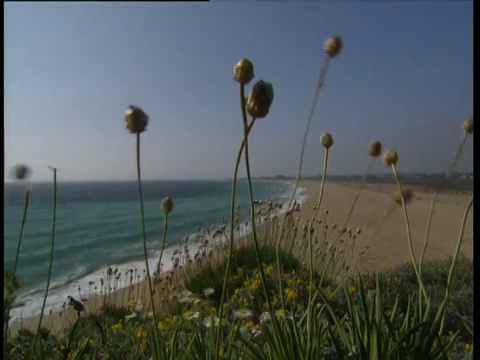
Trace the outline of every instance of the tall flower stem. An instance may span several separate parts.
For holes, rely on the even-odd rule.
[[[408,243],[410,254],[412,261],[415,273],[419,283],[420,290],[424,297],[427,302],[427,295],[421,278],[419,272],[413,247],[413,242],[412,240],[410,224],[405,202],[403,195],[403,191],[402,187],[396,167],[393,163],[391,166],[394,176],[396,180],[400,195],[402,207],[404,215],[406,227]]]
[[[450,268],[448,273],[447,282],[445,293],[445,307],[448,303],[449,292],[454,273],[456,263],[460,250],[463,240],[464,233],[468,216],[470,211],[473,204],[473,196],[472,196],[465,210],[462,220],[460,230],[454,255]],[[446,310],[444,310],[440,327],[440,331],[442,331],[445,322]]]
[[[151,278],[148,261],[146,228],[145,223],[144,209],[142,189],[141,180],[141,174],[140,151],[140,133],[136,133],[136,158],[137,178],[141,215],[143,242],[144,257],[146,268],[148,284],[150,296],[150,300],[152,304],[152,309],[154,321],[155,337],[159,338],[157,323],[157,319],[156,315],[153,291]]]
[[[29,201],[30,192],[30,188],[26,187],[25,190],[25,199],[22,219],[20,228],[20,232],[18,241],[14,263],[13,272],[13,277],[15,280],[19,256],[23,235],[25,225],[27,216]],[[10,314],[10,308],[8,308],[6,312],[5,318],[4,341],[4,348],[6,348],[8,333],[9,322]]]
[[[36,346],[43,318],[46,302],[48,295],[51,276],[53,264],[53,257],[55,240],[56,218],[56,209],[57,187],[57,168],[53,167],[49,167],[53,172],[53,212],[52,229],[52,233],[50,253],[49,267],[48,271],[46,288],[42,306],[39,319],[36,333],[33,348],[33,354],[35,354]]]
[[[464,132],[459,146],[456,153],[454,160],[449,170],[445,175],[440,186],[433,199],[430,210],[426,228],[425,232],[425,236],[419,263],[419,275],[422,275],[423,266],[426,250],[428,246],[432,221],[435,207],[437,202],[438,198],[443,191],[447,180],[451,175],[453,173],[462,153],[464,145],[466,141],[467,137],[467,132]],[[421,298],[420,303],[421,305]]]
[[[225,300],[226,294],[226,290],[228,279],[230,274],[231,266],[231,259],[233,255],[234,237],[234,223],[235,209],[236,189],[237,185],[238,171],[240,166],[242,153],[245,147],[245,139],[243,139],[240,147],[237,154],[236,162],[234,171],[234,175],[232,181],[231,205],[230,218],[230,234],[229,249],[223,284],[219,310],[219,317],[220,321],[218,331],[219,335],[221,333],[223,310],[223,305]],[[247,129],[247,137],[250,132],[257,118],[253,118]],[[244,106],[243,101],[241,106]]]
[[[168,227],[169,214],[167,212],[165,215],[164,226],[164,230],[163,235],[161,248],[158,266],[157,267],[157,275],[158,277],[161,271],[161,263],[164,251],[166,244],[167,235]]]
[[[288,204],[288,208],[290,208],[294,198],[300,180],[306,143],[310,128],[313,118],[317,104],[320,92],[323,87],[325,80],[330,64],[332,58],[330,55],[326,55],[324,63],[320,73],[316,88],[314,92],[313,100],[310,109],[309,114],[307,118],[307,123],[304,134],[302,142],[300,158],[299,165],[295,182],[293,191],[289,199]],[[281,234],[283,234],[284,225],[285,217],[283,217],[281,228]]]
[[[307,327],[307,334],[311,334],[310,333],[312,326],[312,311],[313,303],[312,299],[313,289],[313,275],[314,271],[313,266],[313,255],[312,234],[311,229],[314,222],[312,219],[309,224],[308,235],[309,259],[310,264],[309,293],[308,304]],[[321,185],[318,199],[316,205],[316,207],[313,218],[315,217],[319,210],[323,199],[326,177],[328,165],[329,152],[329,148],[326,148],[325,151],[323,167]],[[311,336],[307,336],[307,348],[311,347],[310,346]]]
[[[453,162],[449,170],[444,177],[440,186],[433,199],[430,210],[425,233],[425,239],[421,254],[419,265],[419,272],[421,276],[422,271],[422,267],[425,255],[429,240],[431,225],[435,207],[439,196],[442,192],[446,184],[446,180],[450,177],[454,170],[459,160],[463,150],[463,148],[467,138],[467,134],[468,133],[464,132],[461,142],[458,148]]]
[[[244,152],[245,156],[245,162],[249,194],[251,220],[252,232],[258,265],[260,272],[267,302],[270,311],[272,311],[270,296],[268,290],[267,284],[260,253],[257,236],[256,227],[255,214],[253,193],[253,189],[251,177],[250,165],[249,156],[248,133],[248,126],[246,109],[245,102],[245,87],[242,83],[240,86],[240,93],[242,106],[242,110],[244,129],[244,136],[245,148]]]

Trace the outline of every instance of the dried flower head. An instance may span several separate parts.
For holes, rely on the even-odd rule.
[[[397,151],[393,150],[387,150],[384,154],[384,160],[385,164],[389,166],[394,165],[398,162],[398,155]]]
[[[23,165],[16,165],[13,169],[13,177],[17,180],[24,181],[22,180],[27,180],[31,175],[31,170],[28,166],[21,164]]]
[[[173,205],[173,200],[169,197],[165,197],[162,201],[162,206],[161,204],[162,211],[166,214],[170,213],[173,209],[174,203]]]
[[[370,143],[368,150],[368,154],[372,157],[377,157],[381,155],[382,145],[380,141],[372,141],[374,142]]]
[[[343,46],[343,42],[341,37],[339,36],[334,36],[327,39],[324,45],[324,50],[329,56],[333,57],[339,54]]]
[[[248,114],[255,118],[264,118],[269,112],[270,107],[273,101],[274,96],[274,92],[272,84],[264,81],[260,79],[253,87],[248,95],[247,100],[247,110]]]
[[[402,197],[405,204],[406,204],[414,198],[414,194],[412,190],[408,189],[406,189],[402,191],[402,195],[401,197],[400,192],[397,192],[394,197],[394,200],[397,204],[402,205]]]
[[[462,128],[465,133],[472,134],[473,132],[473,117],[471,117],[465,121],[462,125]]]
[[[147,114],[140,108],[134,105],[130,105],[125,112],[125,116],[126,126],[128,130],[132,133],[137,134],[141,133],[145,131],[148,123],[149,118]]]
[[[324,147],[327,149],[329,149],[333,144],[334,143],[332,135],[329,133],[323,133],[320,137],[320,141],[323,147]]]
[[[243,58],[234,66],[234,70],[233,79],[243,85],[245,85],[249,83],[254,77],[254,68],[253,64],[249,59],[245,58]]]

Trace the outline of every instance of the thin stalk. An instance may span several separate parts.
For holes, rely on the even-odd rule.
[[[303,164],[303,159],[308,135],[312,120],[314,115],[320,92],[323,87],[328,70],[330,65],[331,57],[328,55],[326,55],[325,61],[320,74],[316,89],[315,89],[312,103],[309,114],[307,118],[307,123],[303,137],[299,165],[293,191],[291,196],[289,200],[287,209],[289,209],[293,201],[299,182],[302,168]],[[285,216],[282,220],[281,233],[283,234]]]
[[[242,112],[244,123],[244,130],[245,152],[244,150],[245,158],[245,163],[246,169],[249,194],[250,212],[251,218],[252,232],[254,243],[257,260],[261,276],[266,298],[268,306],[271,312],[273,312],[272,308],[265,275],[261,258],[258,242],[256,228],[254,205],[253,190],[251,178],[250,164],[249,157],[248,134],[247,116],[246,112],[245,101],[245,86],[241,83],[240,93],[242,104]]]
[[[19,236],[16,253],[13,270],[13,274],[15,277],[18,263],[19,256],[24,230],[25,225],[27,216],[29,201],[30,189],[26,187],[25,192],[25,200],[23,213]]]
[[[168,226],[169,213],[166,213],[165,216],[164,225],[164,229],[162,243],[160,254],[159,261],[157,268],[157,276],[161,275],[160,274],[161,268],[161,262],[166,243],[167,234]]]
[[[445,175],[440,186],[433,199],[430,210],[425,233],[425,238],[420,258],[419,265],[419,272],[420,276],[422,275],[423,265],[425,255],[426,251],[429,241],[431,227],[434,211],[438,198],[443,191],[446,184],[447,179],[453,172],[460,158],[465,143],[467,138],[467,134],[468,133],[464,132],[459,146],[455,155],[454,160],[449,170]],[[420,304],[420,311],[422,311],[422,301],[421,297],[419,300]]]
[[[343,225],[344,229],[347,225],[353,213],[354,208],[358,200],[361,193],[365,188],[366,187],[367,177],[370,171],[371,167],[373,163],[374,157],[370,156],[368,161],[367,164],[362,184],[355,196],[350,209],[348,213],[345,221]],[[352,263],[353,263],[355,252],[354,253],[355,243],[355,237],[352,242]],[[340,233],[337,238],[336,240],[337,240],[341,239],[339,238],[344,234]]]
[[[419,265],[419,272],[421,276],[422,271],[422,267],[425,255],[426,250],[429,240],[431,225],[432,220],[435,206],[438,198],[444,189],[447,180],[453,172],[460,158],[465,143],[467,138],[467,134],[468,133],[464,132],[461,142],[458,148],[453,162],[449,170],[443,179],[439,189],[436,193],[432,202],[428,220],[425,233],[425,239],[421,254]]]
[[[23,214],[20,229],[19,239],[18,240],[16,253],[13,270],[13,278],[15,279],[21,245],[23,236],[24,228],[26,221],[28,209],[29,201],[30,190],[27,186],[25,192],[25,200]],[[10,307],[6,312],[5,321],[4,344],[4,349],[6,349],[8,332],[10,312]]]
[[[452,279],[454,274],[454,270],[463,240],[464,233],[468,216],[470,211],[473,204],[473,196],[472,196],[465,210],[462,220],[459,234],[455,251],[449,271],[447,279],[447,282],[445,294],[445,308],[448,303],[449,292],[451,284]],[[446,308],[443,313],[442,319],[440,327],[440,333],[444,326],[445,319],[446,313]]]
[[[417,278],[419,282],[419,286],[421,291],[427,302],[427,295],[422,281],[419,272],[414,252],[410,226],[409,221],[408,215],[405,202],[403,196],[403,191],[397,170],[395,165],[392,164],[392,170],[397,183],[400,194],[401,202],[405,220],[409,249],[412,260],[415,273]]]
[[[224,278],[222,289],[222,293],[220,302],[219,315],[220,321],[218,329],[218,334],[222,333],[221,332],[222,323],[221,319],[223,315],[223,305],[225,300],[226,292],[226,288],[231,268],[231,259],[233,255],[234,235],[235,202],[236,196],[236,188],[237,184],[238,172],[240,166],[241,158],[243,151],[245,147],[245,139],[243,139],[237,154],[236,162],[234,172],[232,183],[231,205],[230,220],[230,235],[229,248]],[[251,122],[247,128],[247,137],[250,132],[257,118],[253,118]],[[244,103],[245,102],[241,101],[242,107],[244,107]]]
[[[345,221],[343,226],[346,227],[348,223],[353,212],[355,206],[361,193],[364,189],[366,185],[367,177],[370,171],[374,159],[373,157],[369,157],[366,168],[362,184],[355,196],[350,209],[348,213]]]
[[[159,262],[157,268],[157,275],[155,276],[159,277],[160,276],[161,266],[161,262],[163,255],[164,250],[166,243],[168,224],[169,213],[165,213],[164,228],[162,241],[162,244],[160,253]],[[146,319],[147,321],[149,310],[150,312],[150,306],[152,306],[152,301],[150,301],[145,312],[145,316],[144,320],[142,324],[142,328],[145,329]],[[138,341],[136,349],[136,353],[138,354],[140,343]],[[156,320],[155,323],[156,325]]]
[[[49,168],[53,171],[53,210],[52,233],[50,253],[49,267],[48,271],[47,282],[45,293],[41,310],[38,324],[34,342],[33,349],[32,353],[35,354],[36,346],[45,308],[46,302],[48,295],[49,287],[50,283],[53,264],[53,258],[55,238],[56,218],[56,208],[57,186],[57,170],[54,166]]]
[[[307,328],[307,348],[311,347],[310,346],[311,337],[312,315],[312,304],[313,282],[313,262],[312,239],[312,234],[311,230],[313,222],[311,219],[308,229],[308,242],[309,252],[310,268],[309,291],[308,305]],[[325,183],[328,164],[329,148],[326,148],[325,153],[322,175],[321,187],[320,188],[319,197],[316,205],[316,209],[313,217],[315,217],[318,212],[323,199]]]
[[[136,158],[137,178],[141,215],[143,242],[144,257],[146,268],[150,298],[152,305],[152,312],[153,312],[155,335],[158,340],[159,337],[158,328],[157,324],[158,324],[156,315],[152,284],[148,261],[146,231],[144,211],[143,196],[142,192],[141,179],[140,149],[140,133],[137,133],[136,142]]]

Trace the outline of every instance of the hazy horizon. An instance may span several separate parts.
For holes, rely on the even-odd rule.
[[[301,143],[314,90],[324,58],[323,43],[329,36],[340,34],[344,41],[344,49],[332,62],[317,108],[307,143],[302,174],[306,177],[321,175],[323,151],[319,143],[319,134],[330,131],[334,139],[328,171],[330,175],[363,174],[367,159],[366,148],[372,140],[381,140],[385,148],[398,149],[400,173],[444,173],[451,165],[461,137],[461,123],[473,114],[473,2],[280,3],[260,2],[236,3],[5,3],[5,181],[9,180],[10,170],[16,164],[27,163],[33,170],[32,182],[50,181],[52,177],[48,164],[59,168],[58,181],[129,181],[135,179],[135,137],[126,130],[123,116],[128,104],[134,104],[144,109],[151,119],[142,138],[142,179],[147,180],[227,180],[232,177],[235,157],[243,135],[239,101],[239,86],[231,78],[234,64],[243,57],[249,57],[255,65],[255,78],[246,91],[260,78],[273,83],[275,96],[269,116],[257,122],[249,138],[253,177],[294,176],[298,168]],[[473,172],[473,138],[469,137],[457,168],[457,172]],[[388,173],[388,168],[377,158],[372,173]]]

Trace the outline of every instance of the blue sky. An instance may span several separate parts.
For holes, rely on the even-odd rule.
[[[450,165],[461,136],[460,125],[473,111],[473,3],[465,1],[439,2],[361,2],[140,3],[5,3],[5,164],[7,170],[15,164],[26,163],[34,169],[33,181],[51,180],[50,163],[60,168],[59,180],[126,180],[135,178],[134,151],[136,138],[124,128],[124,111],[130,103],[142,107],[150,116],[149,130],[142,135],[143,179],[211,179],[232,177],[235,156],[242,137],[238,84],[231,80],[233,66],[240,58],[249,57],[255,65],[256,78],[273,82],[275,97],[269,116],[258,121],[250,137],[253,176],[295,174],[298,166],[301,142],[314,89],[324,59],[323,42],[331,35],[340,34],[344,40],[344,50],[333,61],[320,97],[307,145],[303,175],[320,174],[323,158],[318,136],[326,130],[335,138],[329,170],[333,174],[362,174],[367,160],[366,147],[371,140],[381,140],[386,148],[396,148],[400,154],[399,171],[445,171]],[[458,171],[472,170],[472,139],[468,140]],[[388,170],[379,160],[373,171]]]

